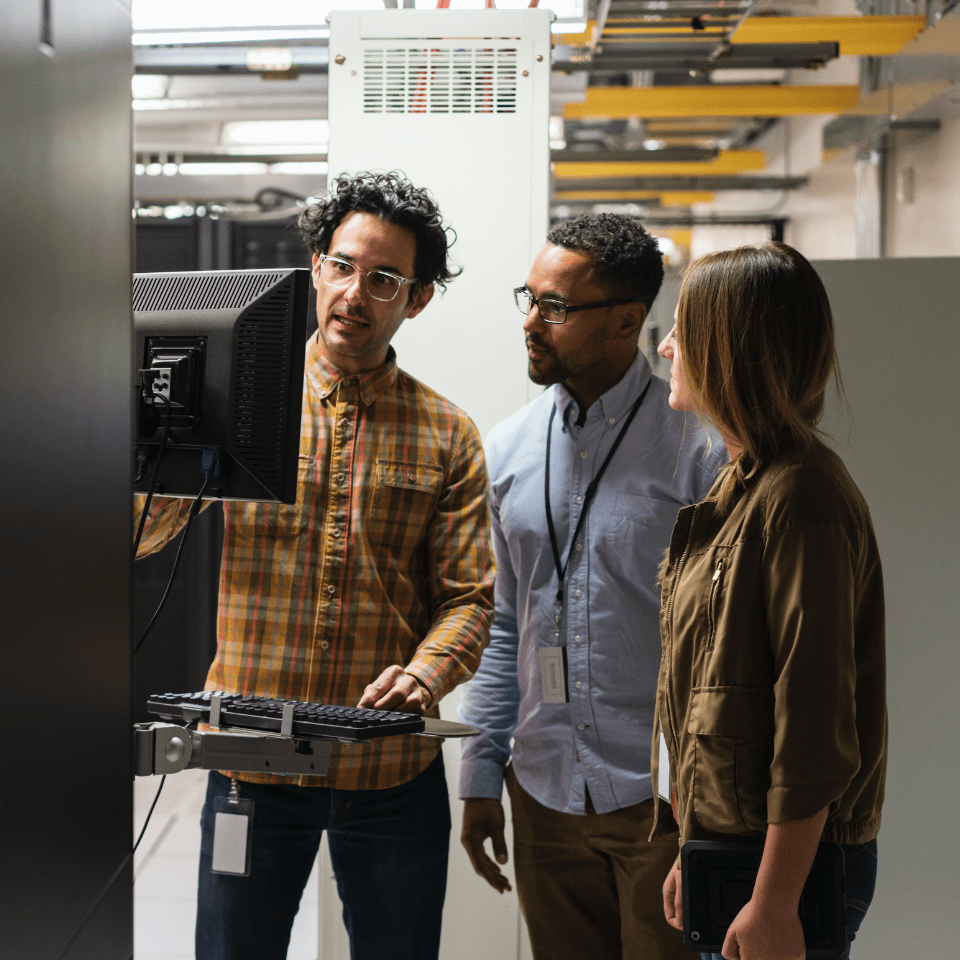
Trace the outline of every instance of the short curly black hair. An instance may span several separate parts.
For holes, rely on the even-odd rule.
[[[556,223],[547,234],[548,243],[592,255],[597,259],[590,277],[608,293],[615,296],[635,296],[650,308],[660,289],[664,277],[663,259],[655,238],[646,231],[637,218],[623,214],[602,213],[583,215]]]
[[[373,214],[383,220],[410,230],[416,237],[415,272],[419,286],[434,284],[442,288],[462,271],[451,267],[448,260],[448,250],[457,237],[451,227],[444,227],[439,207],[428,190],[416,187],[399,172],[393,171],[388,173],[363,172],[338,177],[331,183],[328,197],[308,207],[299,217],[298,226],[302,239],[314,253],[323,254],[327,252],[334,232],[349,213],[356,211]]]

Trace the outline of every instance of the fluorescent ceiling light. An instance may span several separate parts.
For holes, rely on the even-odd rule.
[[[327,145],[329,138],[329,128],[327,119],[316,119],[312,120],[257,120],[228,122],[223,125],[222,140],[223,144],[268,145],[272,146],[297,144],[304,145]]]
[[[320,25],[332,10],[383,10],[383,0],[270,0],[269,4],[260,0],[140,0],[132,0],[132,17],[135,36],[142,31],[187,31],[207,29],[226,30],[240,28],[295,27],[311,24]],[[585,18],[584,0],[542,0],[542,7],[552,10],[558,18],[574,20]],[[451,7],[456,10],[485,8],[485,0],[452,0]],[[529,0],[497,0],[498,10],[527,9]],[[437,0],[415,0],[416,9],[435,9]]]
[[[179,171],[180,175],[197,176],[221,176],[262,175],[268,173],[268,165],[264,163],[227,162],[223,163],[213,162],[192,162],[179,164]]]
[[[781,83],[786,80],[787,70],[775,68],[762,68],[740,69],[719,68],[712,70],[710,78],[712,83],[717,84],[725,83],[736,84]]]
[[[571,34],[580,34],[585,32],[587,28],[587,22],[584,20],[575,21],[559,20],[552,23],[551,28],[551,33],[556,35]]]
[[[156,99],[165,97],[169,84],[169,77],[164,75],[134,74],[131,82],[132,94],[135,99]]]
[[[326,175],[328,172],[328,163],[322,161],[304,162],[284,161],[270,165],[270,174],[307,175]]]
[[[132,103],[134,111],[196,110],[200,109],[219,108],[223,106],[220,100],[212,98],[172,99],[161,98],[163,99],[134,99]]]
[[[320,40],[329,38],[329,27],[323,27],[242,29],[137,31],[132,35],[133,46],[173,46],[212,44]]]
[[[275,155],[280,154],[316,155],[327,153],[329,144],[323,143],[305,144],[299,143],[297,144],[274,144],[233,146],[226,148],[224,152],[230,156],[244,156],[259,157],[265,154]]]

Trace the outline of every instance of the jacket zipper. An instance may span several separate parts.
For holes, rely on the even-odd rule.
[[[679,740],[670,689],[670,683],[672,675],[672,648],[674,636],[673,611],[677,586],[684,562],[690,549],[695,522],[699,507],[698,503],[693,510],[686,544],[679,560],[673,583],[669,604],[669,610],[667,619],[670,625],[670,648],[667,654],[667,681],[665,689],[668,719],[674,746],[675,758],[679,757]],[[672,758],[671,762],[675,764],[675,759]]]
[[[712,584],[708,607],[708,624],[709,630],[707,648],[712,649],[715,641],[716,625],[716,600],[719,589],[724,560],[720,558],[712,578]]]

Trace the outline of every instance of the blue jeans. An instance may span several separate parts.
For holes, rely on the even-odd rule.
[[[250,876],[216,874],[211,871],[215,798],[228,795],[231,781],[215,771],[210,774],[203,813],[196,936],[196,960],[283,960],[286,956],[292,925],[306,881],[311,873],[323,831],[327,830],[330,853],[354,960],[437,960],[445,889],[451,820],[442,754],[422,774],[407,783],[386,790],[347,790],[239,783],[240,799],[255,801]]]
[[[845,877],[845,899],[846,905],[845,916],[848,941],[852,944],[873,897],[877,875],[878,849],[877,840],[875,839],[865,844],[841,845],[844,855]],[[721,953],[703,953],[702,960],[723,960]],[[847,960],[851,954],[849,947],[840,960]]]

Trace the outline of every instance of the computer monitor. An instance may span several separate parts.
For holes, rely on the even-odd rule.
[[[311,282],[308,269],[263,269],[133,275],[135,362],[149,384],[141,397],[136,427],[135,447],[139,470],[134,490],[145,493],[164,430],[165,404],[148,399],[155,390],[170,400],[170,429],[165,451],[157,472],[155,495],[195,498],[204,484],[203,451],[219,450],[219,475],[211,480],[204,498],[294,503],[296,499],[305,343]]]

